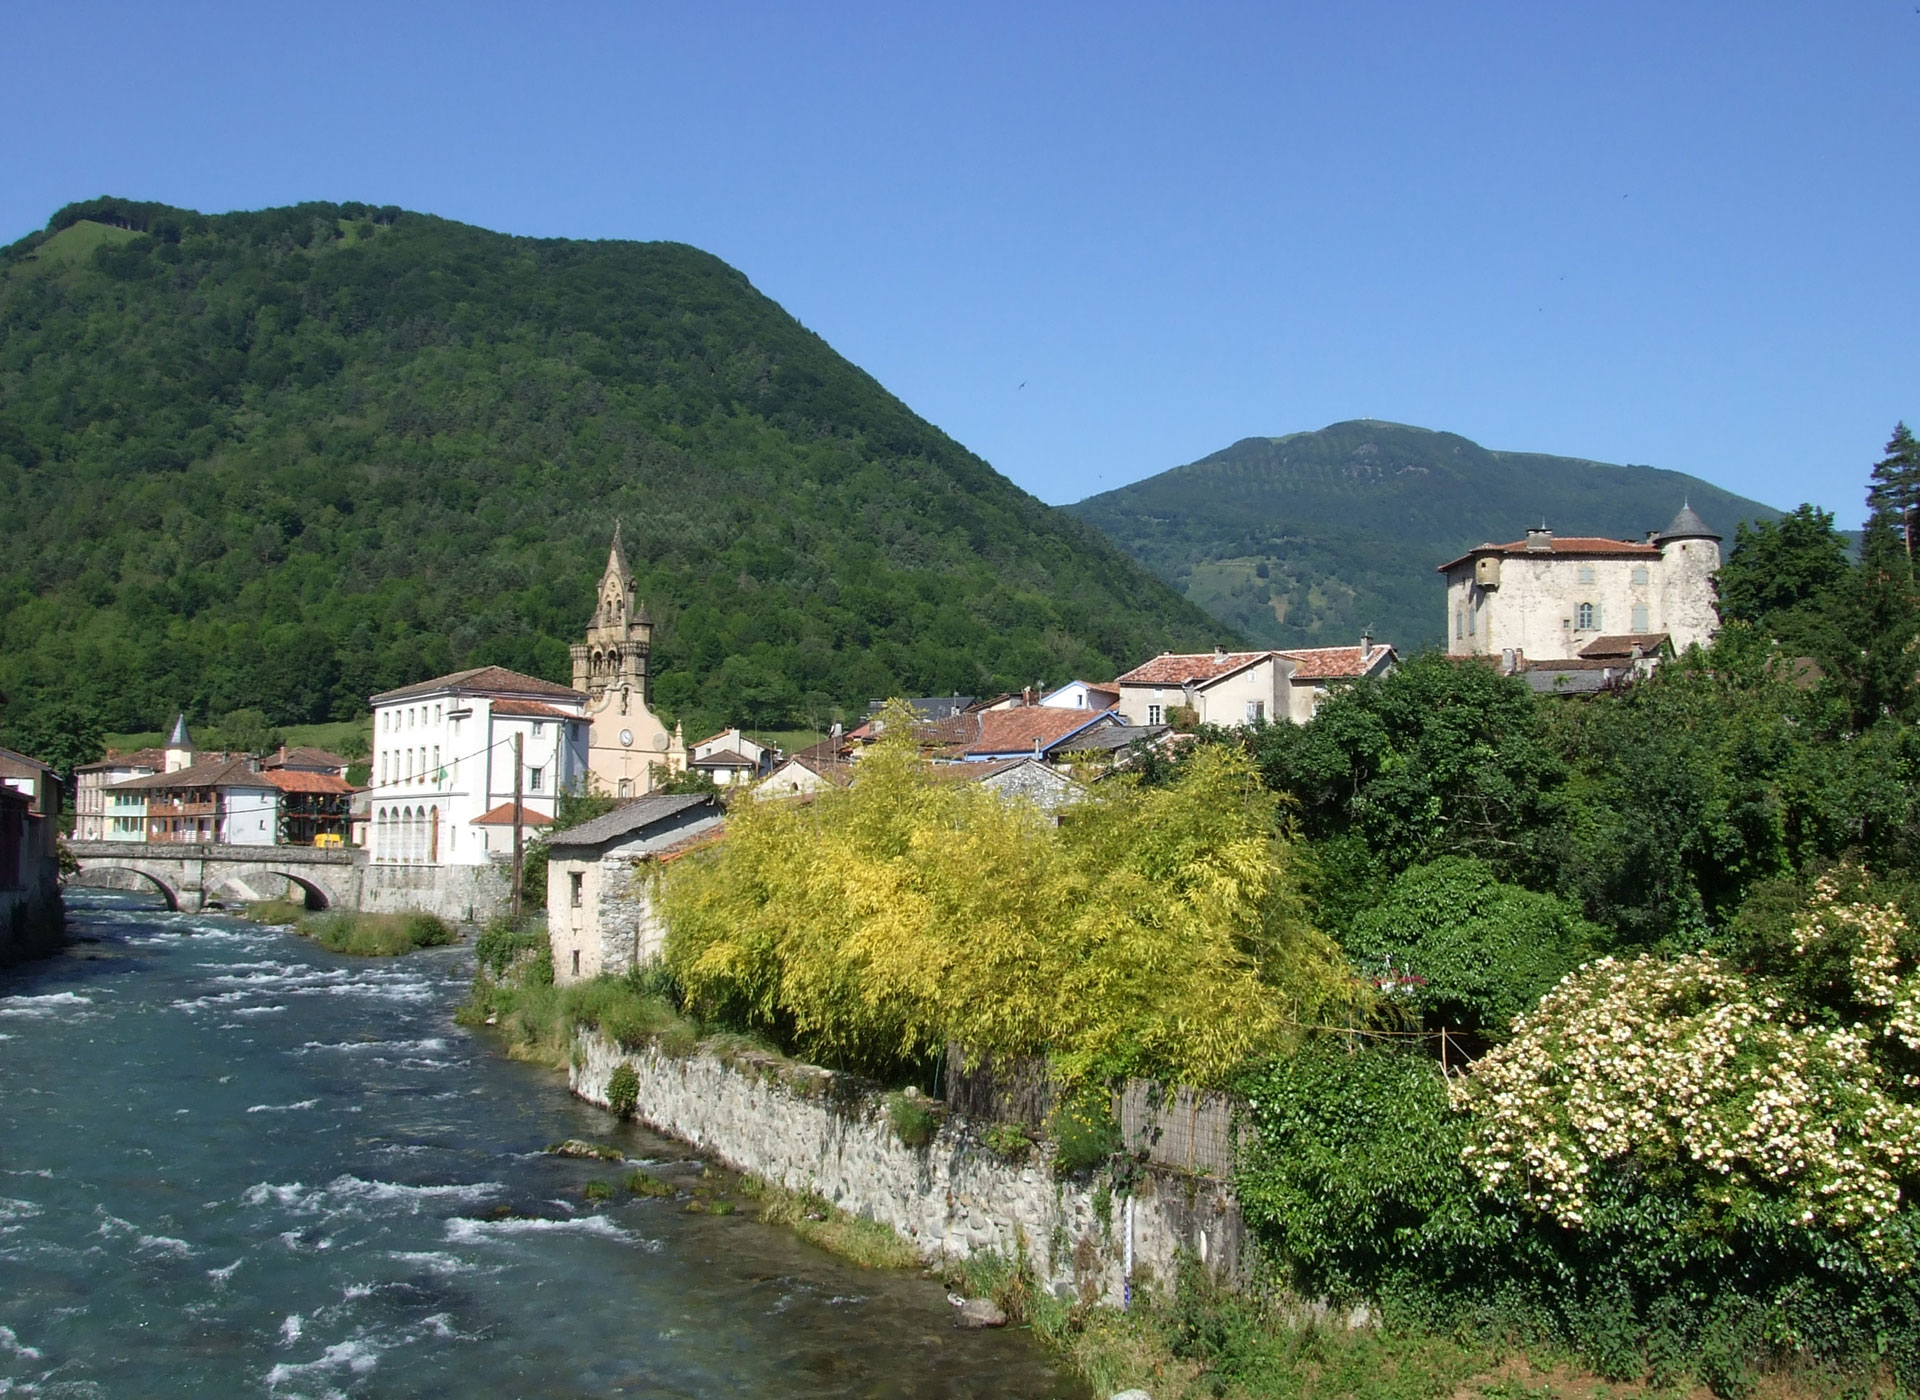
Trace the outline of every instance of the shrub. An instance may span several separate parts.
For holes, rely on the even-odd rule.
[[[990,1125],[982,1135],[982,1143],[989,1150],[1011,1162],[1018,1163],[1026,1161],[1031,1153],[1033,1142],[1025,1129],[1018,1124],[999,1122]]]
[[[1053,1166],[1057,1174],[1072,1175],[1102,1165],[1122,1150],[1121,1133],[1111,1108],[1111,1092],[1105,1085],[1093,1084],[1062,1093],[1048,1120],[1048,1133],[1054,1145]]]
[[[595,1179],[586,1183],[582,1191],[583,1197],[590,1202],[599,1202],[611,1199],[614,1193],[613,1187],[607,1182]]]
[[[289,900],[266,900],[247,905],[247,918],[251,921],[264,924],[283,926],[297,925],[306,915],[307,911],[302,903]]]
[[[476,939],[476,957],[480,966],[485,968],[496,978],[502,977],[521,954],[549,946],[547,939],[537,934],[524,931],[507,916],[500,916],[489,922]]]
[[[939,1118],[925,1100],[911,1090],[894,1092],[888,1095],[885,1103],[887,1116],[892,1129],[899,1141],[910,1148],[924,1147],[932,1141],[939,1128]]]
[[[638,1089],[638,1079],[636,1071],[630,1063],[622,1062],[610,1075],[607,1086],[608,1107],[623,1118],[632,1113],[637,1105]]]
[[[405,916],[405,930],[413,947],[418,948],[450,945],[458,940],[454,930],[448,923],[437,916],[427,913],[417,912]]]
[[[302,916],[297,925],[298,931],[332,951],[355,956],[396,956],[418,949],[455,942],[454,932],[441,920],[428,914],[378,914],[348,911],[338,911]]]

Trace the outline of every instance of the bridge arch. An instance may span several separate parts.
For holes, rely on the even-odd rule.
[[[103,862],[89,859],[80,872],[82,876],[111,871],[125,873],[136,877],[164,899],[168,911],[177,912],[181,909],[180,891],[161,876],[130,862]]]

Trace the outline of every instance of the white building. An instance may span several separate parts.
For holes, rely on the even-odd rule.
[[[1386,674],[1396,661],[1393,647],[1363,637],[1360,646],[1242,652],[1216,651],[1210,654],[1164,654],[1119,677],[1115,684],[1121,696],[1117,709],[1130,726],[1150,726],[1174,723],[1176,710],[1185,710],[1193,723],[1230,727],[1282,721],[1307,723],[1333,684]]]
[[[165,756],[161,749],[145,749],[123,754],[110,752],[105,758],[76,767],[76,818],[74,838],[83,841],[116,840],[143,840],[145,831],[145,797],[137,792],[111,793],[113,786],[163,771]]]
[[[1076,679],[1040,697],[1035,703],[1043,707],[1099,711],[1112,708],[1118,704],[1120,697],[1117,683],[1096,684]]]
[[[1677,650],[1710,643],[1719,626],[1712,579],[1720,564],[1719,537],[1686,505],[1667,527],[1639,541],[1586,537],[1557,538],[1544,526],[1509,544],[1486,543],[1439,567],[1446,580],[1448,654],[1459,656],[1515,654],[1530,661],[1578,659],[1598,641],[1637,642],[1641,651],[1654,652],[1664,638]]]
[[[697,743],[690,748],[687,767],[707,773],[717,785],[723,787],[752,783],[771,772],[778,758],[777,751],[771,746],[761,744],[749,738],[739,728],[730,728]]]
[[[492,665],[455,673],[371,697],[373,723],[367,847],[375,864],[480,865],[511,852],[516,818],[525,840],[553,821],[560,792],[581,790],[588,771],[587,696],[570,688]],[[515,813],[515,738],[520,742],[519,778],[523,806]]]

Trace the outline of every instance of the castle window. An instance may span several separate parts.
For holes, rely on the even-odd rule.
[[[1635,604],[1632,609],[1632,615],[1631,630],[1635,633],[1647,633],[1650,629],[1649,607],[1644,604]]]
[[[1466,610],[1467,633],[1470,638],[1477,634],[1477,608],[1470,604]]]
[[[1649,568],[1644,564],[1636,564],[1631,571],[1630,580],[1633,585],[1647,585],[1650,580]]]
[[[1592,630],[1596,625],[1597,611],[1594,605],[1588,602],[1584,602],[1577,605],[1574,623],[1576,630]]]
[[[1463,639],[1465,635],[1465,608],[1457,608],[1455,619],[1455,639]]]

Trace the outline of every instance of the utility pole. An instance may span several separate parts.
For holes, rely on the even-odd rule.
[[[522,814],[523,754],[523,734],[515,733],[513,741],[514,758],[513,803],[512,909],[516,927],[523,917],[522,900],[523,862],[524,856]]]

